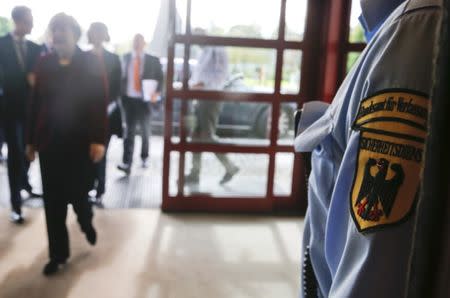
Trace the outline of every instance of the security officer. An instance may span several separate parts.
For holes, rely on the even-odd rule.
[[[439,35],[442,6],[442,0],[361,0],[362,12],[360,19],[366,33],[369,43],[337,93],[333,102],[314,123],[299,134],[295,141],[296,152],[312,152],[312,170],[309,181],[309,205],[306,217],[303,244],[303,260],[302,297],[404,297],[414,226],[413,214],[419,188],[424,144],[427,133],[427,119],[429,107],[429,95],[432,85],[434,53]]]

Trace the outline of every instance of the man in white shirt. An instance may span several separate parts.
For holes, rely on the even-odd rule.
[[[223,89],[228,75],[228,58],[224,47],[208,47],[203,48],[196,66],[193,71],[190,83],[192,89],[217,90]],[[197,100],[195,112],[197,121],[193,136],[193,141],[204,142],[217,142],[216,130],[217,122],[221,108],[221,102],[217,100]],[[240,169],[230,160],[226,154],[218,153],[215,154],[225,169],[224,177],[220,180],[220,184],[224,184],[230,181]],[[193,165],[189,175],[185,177],[185,183],[190,184],[198,184],[201,167],[201,153],[193,153]],[[202,29],[195,29],[194,33],[198,35],[204,35],[207,33]]]

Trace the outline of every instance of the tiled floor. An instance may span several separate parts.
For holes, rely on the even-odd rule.
[[[301,233],[303,221],[298,218],[246,216],[167,215],[151,209],[131,210],[96,210],[95,225],[98,231],[99,239],[97,246],[89,247],[80,231],[72,212],[69,213],[68,223],[71,239],[72,256],[68,264],[58,276],[46,278],[41,275],[41,270],[47,259],[47,248],[44,215],[42,209],[29,210],[27,223],[20,227],[8,222],[6,209],[0,210],[0,298],[81,298],[86,297],[107,298],[298,298],[299,284]]]
[[[127,177],[115,167],[121,162],[122,148],[122,140],[114,138],[111,141],[108,155],[107,178],[107,191],[104,198],[104,204],[106,208],[157,208],[161,205],[162,197],[163,140],[161,136],[154,136],[151,140],[150,168],[142,169],[140,161],[140,138],[136,137],[135,161],[131,175]],[[268,155],[262,154],[229,154],[229,157],[241,170],[232,181],[226,185],[222,186],[218,184],[224,173],[224,169],[215,156],[211,153],[206,152],[202,156],[203,165],[199,185],[184,188],[185,194],[194,194],[198,193],[214,196],[257,196],[262,198],[266,195]],[[274,192],[278,195],[290,195],[292,181],[293,153],[279,153],[276,157],[275,185]],[[0,164],[0,207],[9,208],[9,194],[6,166]],[[174,195],[177,193],[178,165],[179,153],[171,153],[170,182],[170,193]],[[30,179],[33,186],[39,191],[41,184],[38,163],[36,162],[31,165]],[[40,207],[42,204],[41,200],[26,200],[25,207]],[[192,154],[188,153],[186,157],[186,174],[191,167]],[[232,142],[254,142],[255,140],[236,139]]]

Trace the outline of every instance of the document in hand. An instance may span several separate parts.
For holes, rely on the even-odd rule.
[[[144,100],[147,102],[152,101],[152,98],[155,93],[157,89],[158,82],[155,80],[151,80],[144,80],[142,81]]]

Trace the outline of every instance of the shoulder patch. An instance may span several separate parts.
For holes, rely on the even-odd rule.
[[[350,210],[355,223],[360,232],[368,232],[403,222],[413,211],[420,184],[420,175],[422,167],[422,159],[427,131],[428,97],[413,91],[403,90],[388,90],[369,97],[361,102],[353,127],[360,132],[359,145],[354,179],[350,195]]]

